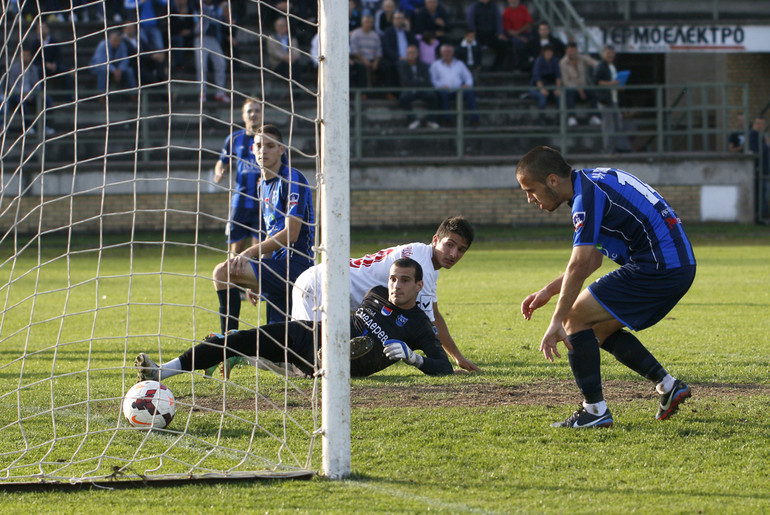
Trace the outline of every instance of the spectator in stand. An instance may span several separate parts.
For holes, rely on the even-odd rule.
[[[531,83],[535,88],[530,89],[529,93],[531,97],[537,100],[538,106],[541,110],[545,110],[548,99],[553,100],[558,106],[558,99],[561,92],[561,73],[559,63],[554,55],[554,51],[550,45],[547,45],[542,48],[541,55],[535,62],[533,68]],[[545,121],[543,112],[540,117],[541,124]]]
[[[484,47],[490,48],[495,53],[495,59],[490,70],[497,71],[502,69],[509,47],[503,32],[502,17],[497,5],[493,0],[476,0],[469,8],[467,14],[467,20],[468,30],[475,32],[477,41]]]
[[[350,53],[353,59],[364,66],[366,70],[366,87],[372,88],[375,84],[375,76],[378,72],[379,67],[382,56],[382,46],[380,36],[373,30],[374,24],[372,16],[366,15],[362,17],[362,26],[351,33],[350,40]]]
[[[551,46],[558,62],[564,55],[566,50],[563,42],[552,34],[550,24],[543,22],[538,24],[537,34],[533,36],[530,42],[527,58],[530,64],[534,64],[534,60],[538,58],[542,52],[542,48],[547,45]]]
[[[58,40],[51,35],[49,26],[46,22],[41,20],[37,26],[39,33],[39,39],[33,42],[30,48],[37,57],[34,64],[39,67],[49,90],[55,89],[66,93],[66,96],[71,100],[73,99],[74,83],[70,69],[65,66],[62,54],[62,46]]]
[[[101,91],[107,92],[108,75],[111,83],[117,83],[122,85],[126,88],[132,89],[137,87],[137,80],[128,58],[128,52],[120,31],[113,30],[109,32],[107,40],[101,40],[97,46],[90,61],[91,71],[97,78],[97,88]]]
[[[293,37],[290,38],[288,32],[288,23],[286,17],[278,17],[274,23],[274,32],[267,40],[267,51],[270,67],[281,76],[301,82],[303,75],[303,63],[298,48],[298,43],[297,38]]]
[[[229,97],[224,91],[226,76],[226,62],[222,46],[225,16],[221,7],[214,4],[214,0],[202,0],[201,13],[196,18],[196,40],[194,44],[196,49],[196,56],[195,61],[198,77],[201,83],[201,94],[200,99],[202,103],[207,101],[207,88],[208,62],[212,64],[214,75],[214,84],[220,88],[213,98],[218,101],[224,103],[230,103]]]
[[[429,31],[425,31],[422,36],[418,35],[417,37],[420,56],[420,60],[429,66],[437,59],[438,51],[441,43],[435,37],[433,33]]]
[[[422,35],[426,32],[431,32],[438,39],[440,43],[445,43],[451,28],[450,23],[450,16],[445,6],[439,3],[439,0],[425,0],[424,7],[415,12],[413,29],[416,35]]]
[[[197,12],[192,5],[191,0],[176,0],[172,4],[172,8],[169,23],[172,70],[181,71],[185,68],[186,61],[188,61],[187,56],[192,53],[195,36],[196,17],[194,16]]]
[[[240,70],[240,55],[237,35],[238,35],[239,20],[236,15],[240,9],[233,8],[231,2],[226,0],[220,4],[222,10],[224,26],[227,27],[222,30],[222,46],[226,56],[234,71]]]
[[[427,88],[432,87],[429,65],[419,60],[419,51],[417,45],[409,45],[406,58],[398,63],[398,75],[402,87]],[[438,97],[436,91],[418,90],[403,91],[399,97],[399,101],[403,109],[409,113],[409,123],[408,128],[412,131],[420,126],[421,122],[413,111],[412,104],[413,100],[421,100],[425,102],[430,112],[425,123],[431,129],[439,128],[437,121]]]
[[[399,0],[399,10],[404,13],[411,27],[413,27],[414,17],[416,12],[424,7],[425,0]]]
[[[567,44],[565,56],[560,61],[560,66],[562,83],[565,89],[566,101],[568,112],[568,125],[572,127],[578,124],[574,111],[577,98],[589,102],[592,109],[590,120],[590,125],[600,125],[601,121],[598,115],[598,106],[595,92],[588,88],[588,79],[589,75],[598,62],[590,57],[579,53],[576,43],[572,42]]]
[[[743,113],[738,113],[736,116],[736,126],[738,130],[730,134],[728,138],[728,151],[738,153],[744,151],[745,137],[745,118]]]
[[[476,76],[480,70],[482,65],[481,47],[476,40],[475,33],[471,31],[467,31],[456,50],[456,54],[459,59],[464,62],[470,71]]]
[[[147,41],[150,47],[154,49],[159,50],[168,48],[164,40],[163,33],[165,29],[160,22],[168,10],[168,0],[124,0],[124,9],[129,18],[127,19],[136,19],[140,20],[138,32],[140,39]]]
[[[616,53],[614,47],[606,44],[602,51],[602,59],[596,67],[594,72],[595,84],[600,87],[596,94],[601,115],[603,139],[603,151],[607,154],[615,154],[618,150],[618,143],[616,133],[622,130],[622,117],[619,109],[618,96],[618,87],[621,83],[617,79],[617,70],[614,64]]]
[[[128,22],[123,27],[122,41],[125,45],[131,68],[132,68],[139,84],[152,84],[165,80],[165,57],[164,53],[153,47],[150,41],[138,35],[136,22]]]
[[[394,87],[398,87],[398,68],[399,62],[407,58],[407,48],[411,45],[417,45],[418,42],[413,33],[408,28],[404,13],[397,11],[393,17],[393,25],[386,29],[381,39],[383,56],[380,67],[384,85]]]
[[[380,35],[384,34],[385,30],[392,25],[394,13],[396,12],[396,4],[394,0],[384,0],[380,10],[378,10],[374,17],[374,27],[376,32]]]
[[[528,69],[527,54],[527,49],[531,42],[533,36],[532,31],[534,22],[528,9],[520,0],[508,0],[508,5],[502,14],[504,34],[511,44],[514,68],[522,70]]]
[[[35,135],[34,120],[38,110],[38,94],[43,94],[44,90],[41,86],[43,82],[43,73],[40,67],[34,62],[32,48],[24,45],[20,56],[15,59],[8,72],[7,81],[7,87],[11,89],[9,97],[9,107],[11,111],[20,105],[23,129],[28,136]],[[50,97],[44,95],[42,109],[44,110],[51,105]],[[54,130],[46,125],[45,130],[45,135],[52,135]]]
[[[454,48],[448,44],[443,44],[440,49],[441,58],[433,63],[430,68],[431,82],[437,90],[443,111],[449,111],[451,106],[451,99],[456,95],[456,91],[460,90],[466,107],[466,111],[470,112],[470,119],[471,125],[478,126],[479,118],[476,97],[472,88],[474,83],[473,75],[462,61],[454,58]],[[447,113],[444,117],[445,122],[451,123],[451,116]]]
[[[757,175],[760,182],[760,194],[759,201],[762,219],[768,218],[770,211],[770,207],[768,204],[770,201],[770,144],[768,136],[766,132],[767,123],[765,117],[761,115],[757,115],[753,121],[748,137],[749,150],[753,153],[757,155],[756,164]]]
[[[355,0],[349,0],[349,33],[351,33],[355,30],[361,27],[362,21],[362,14]]]
[[[380,8],[382,4],[382,0],[362,0],[362,14],[368,14],[374,16]]]

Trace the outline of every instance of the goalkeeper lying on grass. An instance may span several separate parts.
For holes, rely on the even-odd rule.
[[[350,319],[351,346],[351,377],[368,376],[384,369],[398,361],[403,361],[430,375],[444,375],[453,373],[453,368],[434,331],[433,326],[423,311],[416,304],[416,298],[423,285],[421,265],[411,258],[403,258],[394,262],[390,269],[388,287],[378,286],[371,289]],[[138,355],[135,362],[140,380],[161,380],[177,374],[198,369],[207,369],[233,356],[258,356],[274,362],[290,362],[310,377],[319,366],[313,341],[320,341],[319,323],[313,330],[310,322],[292,321],[264,325],[259,328],[229,333],[226,337],[218,334],[209,335],[204,341],[169,362],[157,365],[144,352]],[[418,355],[413,350],[421,350],[426,356]],[[257,345],[257,331],[260,339]]]

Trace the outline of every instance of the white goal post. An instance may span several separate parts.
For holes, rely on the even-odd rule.
[[[46,484],[112,484],[136,482],[301,477],[319,473],[331,478],[345,478],[351,471],[349,340],[349,103],[347,30],[347,3],[335,1],[302,2],[178,0],[147,1],[155,10],[107,8],[124,2],[51,2],[44,0],[0,0],[0,117],[4,123],[0,140],[0,442],[0,488]],[[176,416],[166,429],[139,430],[131,426],[121,413],[122,399],[137,380],[134,359],[140,351],[165,364],[220,330],[218,300],[211,282],[214,266],[229,257],[224,227],[244,227],[232,218],[230,203],[238,188],[235,169],[249,157],[231,154],[224,180],[215,183],[213,171],[227,136],[247,127],[240,108],[252,98],[262,106],[264,121],[280,128],[287,150],[285,164],[304,173],[312,190],[315,225],[314,260],[324,263],[322,327],[313,377],[299,377],[282,364],[234,367],[229,378],[195,369],[162,380],[177,400]],[[239,318],[242,331],[265,324],[267,305],[288,316],[286,304],[264,297],[255,308],[245,299]],[[300,58],[281,70],[270,57],[275,20],[288,22],[288,52]],[[133,37],[141,46],[111,50],[112,38],[126,46]],[[153,27],[157,27],[164,47],[152,47]],[[319,54],[311,54],[310,38],[317,31]],[[107,62],[95,58],[102,46]],[[283,276],[287,294],[293,281]],[[257,331],[257,349],[265,335]]]

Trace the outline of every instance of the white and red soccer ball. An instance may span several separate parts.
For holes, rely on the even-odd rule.
[[[124,398],[122,407],[124,416],[132,426],[139,428],[153,429],[161,429],[167,427],[173,419],[176,409],[175,399],[171,391],[164,385],[156,381],[149,380],[140,382],[131,387]]]

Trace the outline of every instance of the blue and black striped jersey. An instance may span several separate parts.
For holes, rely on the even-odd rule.
[[[262,214],[268,236],[273,236],[285,228],[287,216],[297,217],[303,221],[298,239],[288,249],[282,248],[274,252],[272,257],[276,259],[284,257],[287,251],[297,251],[312,262],[315,226],[314,213],[311,191],[307,179],[300,171],[282,164],[277,176],[266,181],[262,180],[259,187]]]
[[[574,195],[570,204],[572,208],[572,220],[575,230],[573,246],[593,245],[606,256],[620,265],[630,263],[646,268],[661,270],[696,265],[692,247],[674,210],[654,189],[636,177],[624,171],[610,168],[572,170]]]
[[[232,196],[231,203],[233,208],[243,208],[250,209],[258,207],[258,185],[262,174],[252,149],[253,137],[246,134],[245,130],[239,130],[227,137],[220,152],[219,161],[227,165],[233,157],[236,161],[236,189]]]

